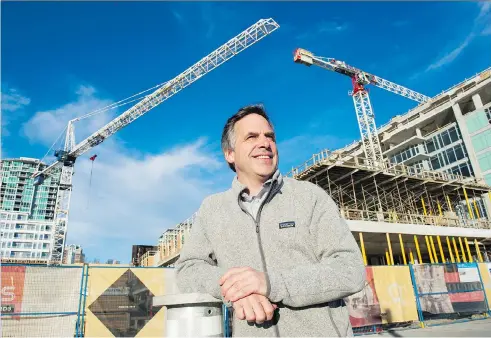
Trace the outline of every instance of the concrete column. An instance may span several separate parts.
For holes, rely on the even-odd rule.
[[[468,131],[465,119],[462,114],[458,103],[454,103],[452,107],[455,117],[461,133],[464,144],[474,172],[474,176],[477,178],[483,179],[483,175],[476,156],[470,135]],[[491,219],[491,202],[488,196],[482,196],[487,212],[488,218]],[[479,102],[482,108],[482,103],[479,94],[477,94],[472,97],[477,110]]]
[[[422,134],[420,128],[416,128],[416,135],[420,137],[422,137]]]
[[[482,173],[477,159],[469,132],[466,123],[465,119],[462,114],[460,107],[458,103],[454,103],[452,107],[460,132],[461,132],[463,141],[474,172],[475,176],[482,179]]]
[[[473,102],[475,106],[476,111],[477,110],[483,107],[483,104],[481,99],[480,94],[474,94],[472,97]]]

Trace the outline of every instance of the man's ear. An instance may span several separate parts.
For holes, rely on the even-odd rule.
[[[229,164],[234,164],[235,160],[235,152],[233,150],[229,149],[224,152],[224,156],[226,160]]]

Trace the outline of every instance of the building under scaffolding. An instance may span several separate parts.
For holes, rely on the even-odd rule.
[[[377,167],[367,166],[363,158],[344,156],[342,160],[334,153],[325,151],[315,155],[303,165],[293,170],[287,176],[312,182],[326,190],[339,206],[342,217],[346,219],[362,250],[366,263],[370,265],[393,264],[405,264],[410,260],[419,262],[466,261],[480,259],[488,259],[486,249],[481,240],[491,237],[491,222],[484,206],[484,199],[491,198],[491,188],[480,180],[444,172],[426,170],[388,162]]]

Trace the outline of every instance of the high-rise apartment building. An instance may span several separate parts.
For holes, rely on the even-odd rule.
[[[0,236],[1,240],[0,251],[3,262],[12,262],[25,261],[43,263],[47,262],[51,252],[54,228],[54,216],[57,196],[60,179],[60,174],[56,171],[41,184],[36,186],[31,176],[38,168],[43,169],[46,165],[35,159],[22,157],[14,159],[5,159],[1,161],[2,175],[0,194]]]
[[[66,264],[71,264],[84,263],[85,261],[85,255],[81,246],[74,244],[70,244],[72,245],[65,246],[63,254],[63,263]]]

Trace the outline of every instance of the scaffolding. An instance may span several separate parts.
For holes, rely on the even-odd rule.
[[[314,183],[329,193],[338,206],[344,219],[355,220],[388,222],[483,229],[491,229],[491,221],[485,208],[483,199],[487,197],[491,188],[478,179],[454,174],[411,167],[386,161],[380,167],[368,165],[364,158],[350,155],[344,156],[324,150],[285,175]]]
[[[190,231],[195,220],[196,213],[184,221],[180,223],[174,228],[166,230],[160,237],[158,243],[158,249],[157,258],[154,262],[154,265],[161,266],[172,266],[177,260],[182,247],[189,237]]]

